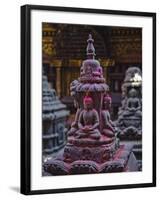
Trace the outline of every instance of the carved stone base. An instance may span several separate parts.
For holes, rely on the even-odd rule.
[[[84,151],[82,149],[78,149],[77,155],[75,152],[76,148],[73,150],[71,146],[71,151],[75,151],[70,154],[76,154],[75,158],[70,158],[73,160],[66,160],[65,156],[67,147],[61,155],[57,156],[57,158],[46,161],[43,166],[44,168],[44,175],[47,173],[51,175],[59,175],[80,174],[101,173],[123,172],[126,171],[138,171],[138,167],[137,162],[132,152],[132,145],[121,145],[114,153],[114,155],[110,156],[110,158],[107,156],[103,158],[104,154],[100,155],[101,150],[100,150],[96,153],[94,147],[92,153],[88,155],[85,147],[84,149],[83,147]],[[106,154],[104,155],[108,155],[108,152],[106,148]],[[112,142],[112,145],[111,146],[116,144],[113,143]],[[105,153],[105,149],[104,147],[104,151]],[[78,155],[80,155],[79,159]],[[97,157],[100,156],[100,158]]]
[[[120,144],[122,145],[126,145],[131,144],[133,145],[133,152],[137,160],[138,164],[138,170],[141,171],[142,169],[142,127],[141,122],[142,124],[142,119],[133,116],[129,118],[121,118],[119,121],[115,122],[116,126],[118,129],[118,133],[117,135],[120,140]]]
[[[134,116],[130,116],[132,117],[120,118],[116,123],[116,125],[118,129],[118,136],[120,139],[127,140],[140,140],[142,137],[142,119]]]
[[[64,161],[69,163],[80,160],[82,161],[85,160],[89,160],[93,161],[97,163],[102,163],[112,158],[115,152],[117,144],[117,141],[111,138],[109,138],[101,136],[101,139],[97,141],[92,139],[81,139],[69,138],[68,142],[64,149],[63,157]]]
[[[142,134],[141,130],[138,129],[132,126],[125,128],[124,129],[119,131],[118,136],[121,140],[131,140],[129,141],[134,140],[141,140],[142,136]]]

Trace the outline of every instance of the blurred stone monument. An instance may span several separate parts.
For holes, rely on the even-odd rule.
[[[43,136],[42,134],[43,142],[43,155],[47,155],[57,151],[61,149],[66,143],[66,135],[67,131],[66,126],[66,120],[69,115],[69,111],[67,110],[65,105],[61,103],[59,99],[56,94],[55,90],[50,88],[47,80],[47,76],[44,75],[44,73],[43,72],[43,77],[42,88],[43,91],[42,96],[42,106],[43,114],[42,112],[43,124]]]
[[[122,105],[119,109],[118,115],[118,119],[116,123],[116,125],[118,129],[118,137],[119,137],[122,144],[127,143],[133,143],[134,147],[133,151],[134,151],[135,154],[137,159],[139,160],[140,168],[141,170],[142,150],[142,141],[141,143],[142,137],[142,75],[141,70],[137,67],[129,67],[127,71],[126,72],[124,82],[122,85]]]
[[[137,163],[135,158],[132,152],[132,145],[128,144],[128,145],[125,144],[120,146],[116,137],[116,131],[114,126],[110,118],[110,114],[111,98],[109,94],[109,88],[105,81],[103,75],[103,71],[98,60],[95,59],[95,50],[93,44],[94,40],[93,40],[91,35],[89,35],[87,49],[87,59],[83,61],[82,66],[80,70],[80,75],[79,79],[72,82],[71,85],[71,94],[74,98],[75,104],[77,110],[74,122],[72,123],[71,128],[68,132],[68,136],[67,143],[64,148],[64,151],[55,158],[49,160],[44,163],[44,171],[51,175],[55,175],[95,173],[105,173],[116,172],[133,171],[137,171]]]

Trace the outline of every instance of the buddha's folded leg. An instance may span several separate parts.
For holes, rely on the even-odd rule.
[[[95,139],[99,139],[101,134],[100,133],[98,130],[99,129],[96,129],[90,132],[90,138]]]
[[[114,137],[115,135],[111,130],[107,129],[103,129],[102,134],[103,134],[109,137]]]
[[[88,135],[86,133],[79,131],[77,131],[76,134],[76,138],[80,138],[85,137]]]
[[[91,133],[90,138],[98,140],[99,138],[100,140],[100,135],[96,134],[92,134]]]

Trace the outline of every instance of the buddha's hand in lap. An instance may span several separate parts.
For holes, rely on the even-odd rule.
[[[87,132],[92,131],[94,129],[90,126],[86,126],[82,128],[82,131]]]

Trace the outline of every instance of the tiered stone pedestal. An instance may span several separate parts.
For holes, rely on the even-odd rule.
[[[43,111],[42,115],[43,119],[43,131],[42,129],[43,135],[42,134],[43,144],[43,155],[45,158],[55,152],[56,152],[62,148],[63,148],[66,143],[66,135],[68,130],[66,127],[66,122],[68,115],[69,117],[69,112],[64,104],[62,104],[57,95],[55,90],[50,88],[49,85],[47,78],[44,74],[43,77],[43,96],[42,94],[43,107],[42,105]]]
[[[64,148],[64,151],[56,157],[44,162],[43,167],[44,172],[43,175],[60,175],[81,174],[104,173],[118,172],[133,171],[138,171],[137,162],[132,152],[133,146],[129,144],[120,145],[116,136],[116,130],[110,118],[111,99],[109,95],[109,86],[107,85],[103,76],[103,70],[98,60],[95,59],[95,49],[93,45],[94,40],[90,34],[87,42],[88,44],[86,49],[87,53],[87,59],[83,61],[80,71],[80,77],[72,82],[70,90],[71,94],[74,98],[75,104],[77,108],[77,112],[74,121],[68,134],[67,143]]]
[[[65,147],[63,152],[55,158],[47,161],[44,165],[44,170],[47,175],[60,175],[79,174],[102,173],[120,172],[131,171],[137,171],[138,169],[137,162],[132,152],[133,145],[128,144],[128,145],[124,144],[119,146],[118,141],[107,137],[102,135],[100,140],[95,140],[87,138],[81,139],[77,139],[73,137],[69,137],[67,145]]]
[[[133,152],[136,158],[138,165],[138,171],[141,171],[142,169],[142,130],[134,127],[140,126],[139,125],[140,122],[141,124],[141,120],[139,118],[133,117],[131,117],[127,119],[126,118],[122,119],[123,125],[120,127],[118,136],[120,140],[120,145],[125,145],[132,144],[133,146]]]
[[[142,169],[142,75],[141,70],[137,67],[129,67],[126,73],[125,77],[124,82],[122,85],[122,96],[123,98],[122,103],[122,107],[119,108],[118,118],[115,124],[118,130],[118,136],[120,140],[120,144],[124,145],[125,144],[132,144],[133,146],[133,152],[139,164],[139,171],[143,170]]]

